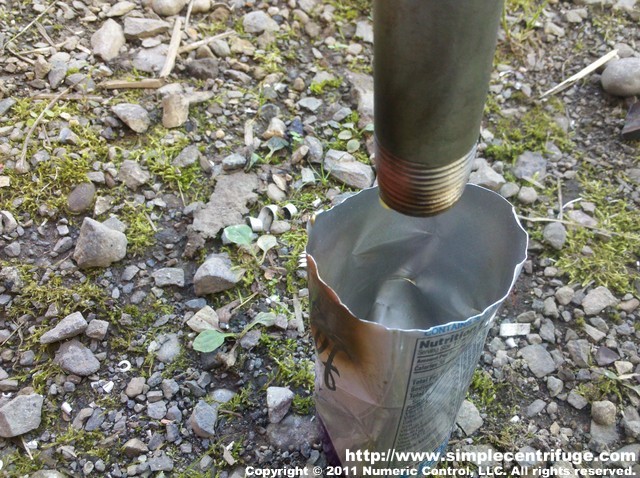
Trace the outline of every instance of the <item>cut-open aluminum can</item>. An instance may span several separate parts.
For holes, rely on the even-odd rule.
[[[312,329],[316,346],[316,409],[342,465],[360,467],[369,463],[349,461],[346,451],[365,450],[383,452],[385,459],[373,465],[377,468],[426,466],[428,461],[399,461],[398,452],[443,450],[446,446],[496,311],[510,292],[526,258],[527,237],[511,205],[499,195],[477,186],[467,185],[461,198],[451,209],[437,216],[422,218],[407,216],[385,207],[380,200],[377,188],[365,190],[318,216],[310,223],[307,255]]]

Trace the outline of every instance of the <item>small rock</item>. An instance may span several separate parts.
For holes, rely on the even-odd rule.
[[[583,329],[588,336],[592,339],[594,343],[596,343],[600,341],[606,337],[605,333],[592,326],[588,324],[584,324]]]
[[[280,189],[276,184],[270,183],[267,187],[267,195],[272,201],[277,203],[286,200],[286,193]]]
[[[38,428],[41,422],[41,413],[44,397],[38,394],[32,394],[28,395],[19,395],[14,398],[0,407],[0,437],[9,438],[22,435]]]
[[[508,199],[517,195],[519,194],[520,188],[516,183],[508,182],[501,187],[499,191],[500,195],[504,197],[506,199]]]
[[[602,86],[605,91],[610,94],[624,97],[640,95],[640,58],[631,57],[629,58],[622,58],[618,60],[609,62],[601,77]]]
[[[174,467],[173,460],[163,452],[158,456],[154,456],[148,460],[149,468],[152,472],[163,471],[172,471]]]
[[[65,317],[52,329],[44,333],[40,338],[40,344],[48,344],[64,340],[78,335],[82,333],[87,329],[88,325],[83,315],[79,312],[75,312]]]
[[[547,388],[551,397],[555,397],[559,395],[562,391],[564,385],[563,381],[555,377],[551,376],[547,378]]]
[[[546,403],[544,400],[538,399],[533,402],[526,408],[525,413],[527,417],[533,417],[539,414],[546,407]]]
[[[523,186],[520,190],[517,197],[520,202],[524,204],[532,204],[536,202],[538,198],[538,194],[534,188],[526,186]]]
[[[456,418],[456,423],[468,437],[470,436],[483,426],[483,420],[477,408],[471,401],[464,400]]]
[[[144,388],[146,383],[146,379],[140,376],[138,377],[133,377],[129,382],[125,390],[125,394],[130,398],[135,398],[135,397],[144,393]]]
[[[151,5],[153,11],[159,15],[164,16],[170,16],[175,15],[181,11],[187,3],[187,0],[152,0]]]
[[[153,273],[152,277],[154,278],[155,284],[158,287],[176,286],[180,287],[184,287],[185,281],[184,270],[179,268],[165,268],[157,270]]]
[[[587,340],[581,339],[576,340],[571,340],[567,342],[566,347],[574,363],[579,367],[588,368],[590,359],[590,346]]]
[[[124,258],[126,254],[127,244],[127,238],[123,233],[110,228],[90,218],[86,217],[83,221],[73,257],[80,268],[99,267],[106,267]]]
[[[106,336],[109,326],[109,322],[103,320],[97,319],[92,319],[88,324],[85,334],[89,337],[98,340],[103,340]]]
[[[73,339],[61,345],[56,354],[54,361],[59,364],[62,369],[70,373],[81,376],[88,376],[98,371],[101,365],[92,352],[77,340]]]
[[[550,353],[541,345],[536,344],[527,346],[520,350],[520,353],[526,362],[529,368],[534,375],[539,378],[543,377],[556,370],[556,365]]]
[[[67,208],[72,213],[80,213],[90,209],[93,203],[95,197],[96,189],[92,183],[88,182],[89,183],[82,183],[75,187],[70,193],[67,199]]]
[[[355,37],[361,39],[367,43],[373,44],[374,35],[373,34],[373,26],[370,22],[366,21],[358,21],[356,24],[356,28]]]
[[[603,311],[605,308],[614,306],[618,304],[618,300],[613,295],[605,286],[599,286],[588,293],[582,301],[582,306],[586,315],[596,315]]]
[[[608,425],[602,425],[592,420],[591,423],[590,432],[592,440],[598,444],[609,445],[617,441],[619,437],[616,427],[615,423]]]
[[[0,116],[4,115],[15,105],[16,101],[14,98],[8,97],[10,98],[5,98],[1,100],[0,101]]]
[[[189,114],[189,102],[183,94],[169,94],[163,98],[162,102],[163,112],[162,123],[165,128],[174,128],[182,126],[187,121]]]
[[[567,398],[567,402],[575,408],[580,410],[587,406],[588,402],[582,395],[578,394],[575,390],[571,390]]]
[[[351,187],[361,189],[368,188],[373,184],[375,177],[373,170],[370,166],[360,162],[347,152],[334,150],[329,150],[326,155],[324,161],[325,170],[332,176],[341,182]]]
[[[268,14],[260,10],[251,12],[245,15],[243,19],[243,25],[245,32],[249,33],[258,34],[265,32],[274,32],[279,30],[279,26],[276,21],[271,18]]]
[[[172,333],[166,335],[162,344],[159,350],[157,351],[156,356],[158,360],[164,363],[169,363],[175,360],[181,351],[181,346],[180,341],[176,333]]]
[[[517,158],[513,171],[515,176],[520,179],[533,179],[539,182],[541,182],[546,176],[547,161],[540,153],[527,151]]]
[[[555,297],[558,303],[562,305],[568,305],[574,297],[575,293],[572,287],[567,286],[563,286],[555,291]]]
[[[181,167],[185,167],[199,162],[201,155],[198,145],[190,145],[185,147],[172,162],[173,166]]]
[[[147,403],[147,414],[150,418],[158,420],[162,420],[166,415],[167,411],[166,403],[163,401],[157,401],[159,402]]]
[[[119,180],[125,183],[128,188],[135,191],[140,186],[147,183],[150,179],[150,174],[141,167],[136,161],[130,160],[124,160],[121,165],[117,176]]]
[[[593,421],[600,425],[607,426],[615,424],[616,420],[616,406],[611,402],[606,400],[604,401],[596,401],[592,403],[591,410],[591,414]]]
[[[215,436],[215,427],[217,419],[218,411],[217,405],[211,405],[203,401],[199,401],[192,413],[189,419],[189,423],[195,434],[200,437],[205,438],[209,438]]]
[[[224,158],[222,161],[222,166],[224,170],[231,170],[243,168],[247,164],[247,159],[243,155],[236,153],[232,153]]]
[[[52,89],[56,89],[63,82],[66,77],[68,69],[67,63],[62,61],[55,61],[51,63],[51,68],[47,76],[49,82]]]
[[[150,119],[147,111],[142,107],[140,105],[128,103],[123,103],[112,106],[112,110],[118,117],[121,120],[130,128],[137,133],[142,133],[146,132],[150,125]]]
[[[134,3],[124,0],[115,4],[107,11],[106,16],[110,18],[113,17],[120,17],[125,15],[134,9],[136,5]]]
[[[244,270],[233,270],[231,261],[226,253],[221,254],[212,254],[198,269],[194,277],[195,294],[201,296],[211,294],[230,289],[239,281],[244,273]]]
[[[192,13],[196,14],[201,13],[206,13],[210,11],[212,7],[212,5],[211,0],[195,0],[193,3]]]
[[[108,18],[104,23],[101,28],[94,33],[91,37],[91,45],[94,56],[100,56],[104,61],[109,61],[117,57],[121,48],[124,46],[126,41],[123,29],[118,22]]]
[[[297,105],[302,108],[314,113],[321,107],[323,103],[320,99],[312,97],[307,97],[298,101]]]
[[[603,346],[598,348],[596,352],[595,357],[596,363],[600,366],[606,366],[611,364],[620,359],[620,357],[617,353],[610,349]]]
[[[546,243],[550,245],[557,250],[561,250],[566,242],[567,237],[567,233],[566,229],[563,224],[559,223],[553,222],[544,227],[543,233],[543,238]]]
[[[168,52],[168,45],[163,43],[152,47],[139,49],[133,60],[133,67],[140,71],[157,74],[162,68],[166,61],[166,57]]]
[[[267,402],[268,414],[270,423],[278,423],[283,419],[290,409],[294,394],[290,389],[283,387],[272,387],[267,387]]]
[[[500,326],[500,331],[499,333],[501,337],[506,337],[521,336],[528,335],[531,330],[531,323],[501,323]]]
[[[478,169],[470,174],[469,183],[478,185],[498,192],[506,182],[505,178],[490,167],[486,161],[483,161]]]
[[[213,330],[217,330],[219,326],[219,317],[214,309],[207,305],[201,309],[192,317],[187,321],[187,325],[193,330],[198,333],[208,329]]]
[[[203,80],[214,79],[218,77],[219,69],[219,61],[215,58],[203,58],[199,59],[193,60],[186,65],[187,71],[192,77]]]
[[[165,21],[152,19],[131,17],[129,16],[124,19],[124,31],[125,37],[141,39],[155,36],[167,32],[170,28],[171,25]]]
[[[129,457],[136,457],[143,454],[147,453],[149,450],[147,445],[143,442],[137,438],[132,438],[126,442],[123,446],[123,450],[125,455]]]

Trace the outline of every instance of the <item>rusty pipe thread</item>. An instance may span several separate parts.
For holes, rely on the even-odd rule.
[[[380,196],[384,204],[401,213],[411,216],[424,217],[434,215],[445,211],[454,205],[462,195],[470,173],[476,150],[475,144],[466,155],[444,166],[430,168],[421,163],[410,162],[394,156],[378,143],[376,138],[376,156],[378,184],[380,188]]]
[[[479,132],[489,82],[503,0],[374,0],[374,96],[377,170],[382,200],[390,207],[410,216],[431,216],[450,208],[460,196],[467,181]]]

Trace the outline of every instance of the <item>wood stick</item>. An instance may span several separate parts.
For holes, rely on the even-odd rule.
[[[184,47],[179,48],[178,53],[179,54],[187,53],[193,51],[201,46],[206,45],[215,40],[227,37],[236,33],[235,31],[228,31],[223,33],[206,38],[202,40],[197,41],[191,44],[183,46]]]
[[[46,106],[36,119],[27,133],[23,143],[23,148],[19,160],[17,161],[15,169],[20,174],[26,173],[30,170],[30,166],[26,159],[27,152],[30,139],[35,129],[44,115],[46,111],[49,111],[60,98],[66,94],[80,82],[78,82],[71,86],[70,86],[54,97]]]
[[[613,50],[592,63],[567,79],[542,94],[540,98],[557,93],[564,90],[572,84],[589,74],[612,59],[617,56],[617,50]]]
[[[61,100],[80,101],[86,100],[91,101],[104,101],[105,99],[104,97],[95,95],[73,94],[66,94],[59,98],[57,98]],[[32,99],[36,100],[53,99],[58,95],[51,93],[42,93],[31,96]]]
[[[56,5],[54,1],[41,13],[25,27],[19,32],[11,38],[6,42],[5,41],[5,45],[7,45],[15,40],[31,28],[31,26],[40,20],[41,17],[45,15],[48,11]],[[1,50],[4,51],[4,45]]]
[[[109,90],[112,89],[156,89],[162,87],[165,83],[163,79],[158,79],[152,78],[150,79],[146,79],[133,81],[121,80],[108,80],[103,82],[98,85],[101,88]]]
[[[182,24],[181,20],[178,16],[175,21],[170,43],[165,62],[162,69],[159,74],[159,78],[164,78],[168,76],[172,71],[175,65],[175,61],[177,56],[180,45],[182,32],[181,30]]]
[[[190,0],[188,7],[187,13],[186,13],[184,30],[186,34],[189,27],[189,24],[190,18],[195,0]]]

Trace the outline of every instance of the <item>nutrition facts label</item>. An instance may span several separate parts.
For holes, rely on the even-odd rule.
[[[454,324],[436,331],[433,335],[416,340],[412,365],[412,371],[407,384],[407,391],[402,414],[395,436],[394,449],[398,451],[412,451],[435,450],[447,439],[451,431],[452,421],[466,395],[467,385],[470,381],[480,354],[483,348],[488,328],[480,320],[470,324]],[[392,461],[388,465],[403,466],[416,465],[411,463],[396,463]]]

